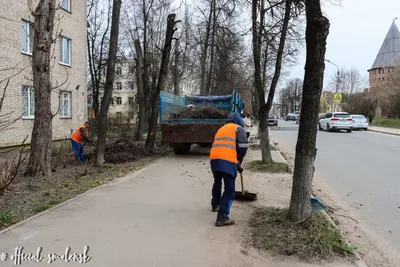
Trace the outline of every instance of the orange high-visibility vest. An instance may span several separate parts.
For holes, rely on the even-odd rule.
[[[80,129],[83,128],[85,129],[85,133],[87,137],[88,135],[88,130],[85,125],[86,124],[83,124],[77,128],[73,133],[71,137],[72,140],[76,142],[81,143],[84,139],[84,138],[80,132]]]
[[[237,164],[238,162],[237,158],[236,143],[236,131],[239,126],[233,123],[228,123],[219,129],[216,134],[210,153],[210,160],[219,159],[228,161]]]

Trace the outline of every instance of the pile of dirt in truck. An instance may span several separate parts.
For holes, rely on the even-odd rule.
[[[189,107],[169,114],[169,119],[225,119],[228,117],[229,113],[228,111],[212,106],[201,106],[199,107]]]

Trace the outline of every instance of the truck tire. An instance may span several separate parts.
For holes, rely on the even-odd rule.
[[[172,146],[173,150],[176,155],[188,154],[190,152],[191,144],[189,143],[181,143],[179,144],[172,144]]]

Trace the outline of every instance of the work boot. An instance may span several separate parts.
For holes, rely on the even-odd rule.
[[[217,207],[212,207],[212,212],[218,212],[219,208],[219,206],[215,206]]]
[[[223,215],[217,215],[217,219],[215,223],[215,226],[219,227],[224,226],[229,226],[235,224],[235,222],[232,218],[231,220],[228,216],[226,217],[221,216]]]

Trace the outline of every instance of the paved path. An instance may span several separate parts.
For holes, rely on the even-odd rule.
[[[367,222],[373,229],[385,239],[390,241],[400,253],[400,137],[387,135],[368,131],[355,131],[351,133],[318,131],[317,144],[316,174],[321,177],[355,210],[360,214],[360,218]],[[297,141],[298,127],[295,123],[280,121],[280,127],[271,130],[271,136],[274,141],[287,146],[294,150]]]
[[[92,191],[15,228],[0,234],[0,266],[15,266],[11,260],[2,261],[1,253],[12,254],[15,247],[22,246],[25,253],[35,253],[38,246],[43,247],[42,255],[46,258],[49,253],[63,254],[68,245],[74,253],[82,253],[85,245],[91,246],[88,254],[91,258],[90,262],[78,266],[98,267],[125,266],[186,267],[190,266],[207,267],[240,266],[253,267],[296,267],[321,266],[321,264],[311,265],[298,263],[292,260],[281,262],[276,259],[260,255],[257,251],[245,247],[242,242],[246,223],[250,215],[249,203],[234,203],[231,216],[238,222],[235,226],[217,229],[214,225],[216,214],[210,211],[210,198],[212,179],[209,169],[207,151],[199,150],[197,154],[186,156],[174,156],[162,159],[153,165],[117,181]],[[266,180],[264,174],[247,178],[247,189],[256,191],[261,199],[273,205],[287,205],[290,189],[291,180],[276,176]],[[76,266],[76,264],[63,262],[59,260],[51,264],[43,263],[23,262],[22,266]],[[345,264],[323,265],[329,267],[350,266]]]

